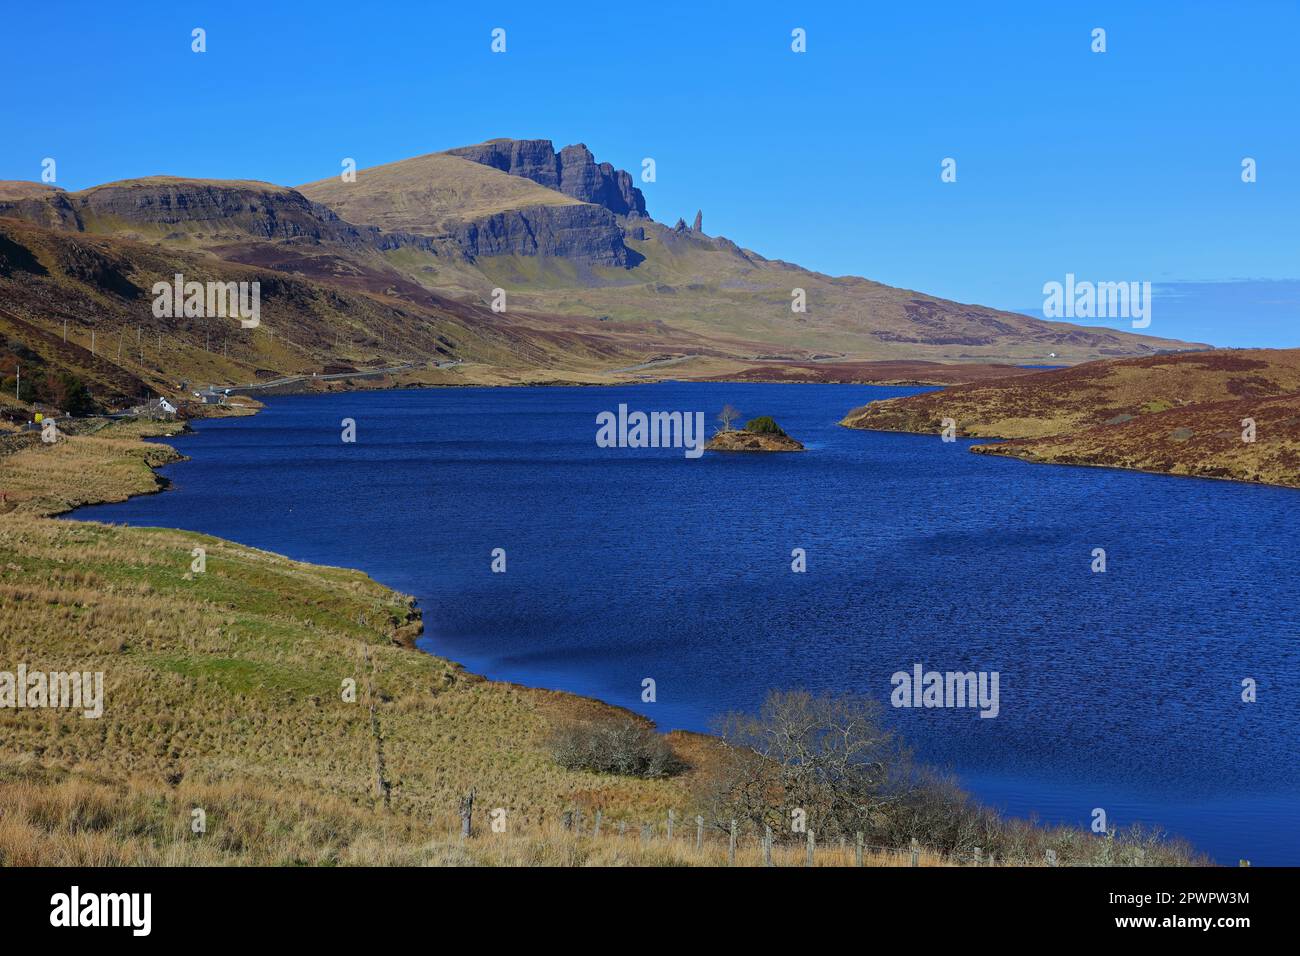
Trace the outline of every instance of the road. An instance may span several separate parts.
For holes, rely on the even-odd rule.
[[[216,387],[216,390],[228,394],[242,394],[286,387],[307,382],[380,377],[425,367],[431,364],[426,362],[412,362],[381,369],[337,373],[288,376],[272,380],[244,385]],[[433,363],[434,367],[442,369],[462,364],[460,360]]]

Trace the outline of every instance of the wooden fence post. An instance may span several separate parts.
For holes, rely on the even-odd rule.
[[[624,838],[626,829],[626,822],[620,820],[618,830],[619,828],[619,836]]]
[[[814,866],[815,840],[815,832],[813,828],[807,828],[806,856],[806,866],[810,867]]]
[[[640,839],[643,844],[647,843],[651,840],[652,834],[652,825],[648,823],[644,823],[641,827],[641,832]]]
[[[974,866],[982,866],[982,848],[977,845],[974,849]]]
[[[597,838],[600,836],[602,817],[602,810],[596,810],[594,820],[593,836]]]
[[[470,791],[461,799],[459,808],[461,821],[461,841],[472,836],[472,811],[476,790],[472,787]]]
[[[730,824],[729,846],[728,859],[729,865],[735,866],[737,834],[737,822],[733,819]]]
[[[858,867],[862,867],[864,862],[864,834],[860,831],[856,833],[855,864]]]
[[[765,832],[763,844],[763,860],[764,866],[772,867],[772,852],[773,834],[770,826],[765,826]]]
[[[698,851],[702,850],[703,830],[704,821],[702,815],[696,815],[696,822],[697,829],[696,840],[696,850]]]
[[[919,866],[919,851],[918,842],[914,837],[911,841],[911,866],[915,867]]]
[[[675,811],[669,808],[667,816],[667,837],[670,842],[673,838],[675,815]]]

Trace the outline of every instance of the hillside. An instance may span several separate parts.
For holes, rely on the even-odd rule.
[[[389,231],[408,231],[430,236],[447,235],[457,224],[481,220],[506,211],[533,207],[578,205],[580,201],[529,181],[447,153],[435,153],[364,170],[355,183],[345,182],[338,176],[297,187],[301,195],[325,205],[350,222],[369,223]]]
[[[406,382],[430,383],[586,380],[606,369],[636,363],[647,351],[717,352],[719,344],[654,323],[627,323],[615,329],[595,318],[492,312],[486,305],[439,296],[386,265],[380,253],[364,246],[348,258],[338,253],[342,246],[276,244],[246,239],[223,245],[224,259],[191,242],[166,244],[43,227],[15,219],[0,219],[0,382],[12,398],[15,368],[22,366],[28,386],[64,372],[88,386],[97,401],[115,408],[150,394],[179,395],[179,382],[245,384],[292,374],[320,372],[329,364],[365,369],[412,362],[423,367],[403,377]],[[151,292],[154,282],[171,282],[178,271],[191,281],[260,282],[261,326],[248,330],[232,319],[155,317]],[[278,248],[278,268],[238,261],[252,247],[268,258]]]
[[[0,864],[41,863],[271,863],[392,862],[389,851],[409,860],[440,854],[429,842],[451,832],[459,797],[475,786],[480,807],[504,807],[516,832],[538,834],[567,807],[601,807],[608,821],[658,819],[668,807],[685,805],[687,778],[655,780],[585,774],[558,767],[547,750],[547,736],[559,722],[624,714],[587,698],[484,681],[445,660],[411,649],[421,624],[410,600],[351,570],[313,566],[197,533],[48,520],[44,515],[81,503],[158,490],[150,467],[178,457],[168,446],[142,443],[139,437],[177,427],[126,423],[47,446],[35,440],[16,450],[0,449],[0,649],[6,662],[104,673],[104,714],[96,721],[65,711],[0,709]],[[205,807],[209,831],[203,840],[187,833],[192,806]],[[704,739],[676,734],[675,743],[691,760],[708,751]],[[378,813],[377,772],[391,785],[391,813]],[[207,551],[204,573],[191,571],[195,547]],[[344,679],[358,683],[356,703],[342,699]],[[40,814],[54,833],[39,831]]]
[[[681,222],[672,228],[647,217],[643,197],[628,174],[596,162],[584,145],[570,146],[558,151],[546,140],[496,140],[431,156],[359,171],[356,182],[324,181],[299,188],[305,195],[335,209],[350,222],[428,234],[449,224],[446,204],[427,210],[424,196],[455,196],[465,190],[464,182],[490,182],[504,193],[506,181],[531,184],[516,206],[516,215],[530,224],[520,232],[547,235],[555,230],[537,211],[539,190],[561,200],[579,198],[590,210],[586,236],[567,256],[511,241],[469,250],[478,271],[492,284],[508,289],[521,307],[542,312],[607,316],[610,322],[641,321],[650,316],[701,336],[740,339],[754,344],[757,351],[732,353],[734,357],[803,360],[818,357],[856,361],[898,359],[1022,361],[1052,359],[1061,363],[1189,347],[1184,343],[1114,330],[1050,322],[973,305],[964,305],[854,277],[831,277],[771,259]],[[806,294],[807,312],[792,312],[792,291],[798,287]],[[492,209],[497,219],[481,223],[487,231],[503,232],[503,209]],[[464,163],[498,176],[492,180],[473,179]]]
[[[1,180],[0,185],[0,202],[37,198],[44,199],[51,197],[55,194],[63,191],[59,187],[49,184],[27,181]]]
[[[850,411],[841,424],[853,428],[938,434],[945,418],[953,419],[958,436],[1012,439],[1001,444],[973,446],[974,452],[1019,457],[1030,461],[1128,468],[1174,474],[1245,480],[1300,487],[1300,349],[1197,353],[1094,362],[1072,368],[956,386],[941,391],[878,402]],[[1255,420],[1255,441],[1243,441],[1244,419]]]

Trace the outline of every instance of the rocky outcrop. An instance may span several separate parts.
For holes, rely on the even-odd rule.
[[[647,216],[643,193],[634,186],[630,174],[607,163],[597,164],[590,150],[583,144],[568,145],[556,153],[551,140],[521,140],[497,139],[473,146],[451,149],[448,153],[522,177],[581,201],[598,205],[617,215],[639,218]]]
[[[19,219],[48,228],[80,230],[81,227],[67,193],[62,191],[45,194],[31,193],[23,196],[15,190],[0,198],[0,217]]]
[[[374,242],[379,230],[358,228],[340,219],[335,213],[294,190],[265,183],[192,180],[167,176],[112,183],[73,193],[58,192],[42,197],[0,203],[0,216],[8,215],[49,227],[89,232],[129,232],[133,229],[152,234],[179,235],[211,239],[299,239],[357,244]]]
[[[104,220],[165,227],[184,226],[187,232],[196,229],[213,236],[227,234],[272,239],[302,238],[338,240],[358,237],[359,233],[328,210],[309,201],[297,191],[264,184],[228,183],[158,179],[106,185],[77,193],[70,198],[80,221]]]
[[[691,230],[696,233],[702,233],[702,210],[698,210]]]
[[[767,452],[789,452],[806,450],[803,444],[783,433],[755,433],[744,430],[730,430],[717,432],[704,449],[708,451],[744,451]]]
[[[632,185],[632,176],[625,171],[617,170],[609,163],[596,163],[592,154],[584,144],[565,146],[559,155],[560,179],[560,191],[577,199],[603,206],[618,215],[641,217],[647,215],[643,194]]]
[[[626,267],[638,256],[624,245],[621,231],[611,212],[593,205],[541,206],[498,213],[484,219],[458,225],[453,237],[463,251],[473,257],[511,255],[559,257],[593,264]]]

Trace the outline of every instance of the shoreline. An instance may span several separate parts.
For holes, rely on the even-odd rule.
[[[1300,488],[1300,349],[1250,348],[1158,357],[1122,358],[1045,371],[1034,376],[963,384],[940,392],[864,404],[846,411],[838,424],[853,429],[936,435],[943,427],[949,435],[978,440],[970,449],[977,454],[1020,459],[1029,463],[1071,465],[1183,477],[1197,477],[1273,487]]]
[[[993,436],[958,436],[958,438],[976,442],[989,442],[968,446],[966,452],[983,456],[1015,460],[1026,464],[1062,467],[1079,467],[1182,479],[1195,479],[1215,481],[1236,485],[1282,489],[1290,491],[1300,491],[1300,486],[1215,475],[1202,475],[1083,461],[1061,461],[1032,458],[1028,456],[999,450],[1007,443],[1024,440]],[[873,428],[848,425],[842,419],[837,425],[848,430],[890,434],[908,435],[933,438],[936,432],[896,428]]]
[[[715,735],[682,728],[663,729],[653,720],[626,707],[592,696],[558,688],[538,687],[479,674],[457,660],[418,647],[418,640],[425,634],[423,612],[416,597],[405,593],[353,566],[302,561],[284,554],[228,538],[162,526],[148,526],[170,531],[200,534],[237,547],[265,553],[287,561],[337,571],[356,573],[403,600],[412,613],[394,636],[395,644],[454,669],[463,680],[483,683],[505,689],[519,689],[540,694],[555,695],[581,703],[611,710],[653,727],[663,736],[677,735],[715,741]],[[83,508],[124,503],[132,498],[163,494],[172,488],[172,480],[158,473],[161,467],[188,463],[194,460],[167,444],[166,440],[180,437],[199,438],[199,431],[190,424],[195,421],[250,417],[261,413],[264,407],[259,401],[258,407],[244,406],[249,411],[238,414],[210,414],[169,424],[177,429],[174,433],[142,436],[142,443],[168,450],[165,461],[144,460],[155,480],[155,487],[130,492],[124,497],[78,502],[59,509],[32,516],[57,521],[90,524],[107,524],[96,519],[78,518],[75,513]],[[399,392],[412,388],[458,387],[421,385],[383,389],[361,389],[357,391],[388,391]],[[301,392],[294,395],[328,395],[332,393]],[[464,387],[504,388],[512,386],[459,386]],[[167,422],[158,421],[159,428],[169,426]],[[0,511],[0,521],[7,514]]]

